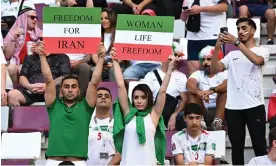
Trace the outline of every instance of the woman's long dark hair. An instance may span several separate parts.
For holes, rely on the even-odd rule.
[[[107,7],[108,8],[105,8],[101,11],[103,12],[101,13],[106,12],[110,23],[111,32],[111,36],[110,41],[111,39],[110,45],[107,51],[107,53],[109,53],[113,46],[113,44],[115,36],[116,25],[117,19],[117,15],[111,8]],[[104,35],[105,31],[103,27],[101,27],[101,33],[102,39],[101,37],[101,42],[104,42]]]
[[[151,90],[147,84],[139,84],[135,87],[134,88],[132,92],[132,106],[135,107],[134,104],[134,92],[138,90],[143,92],[147,98],[148,101],[146,109],[148,109],[152,108],[154,104],[153,99],[153,94]]]

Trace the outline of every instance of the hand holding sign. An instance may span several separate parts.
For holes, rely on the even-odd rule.
[[[98,52],[97,53],[99,58],[104,58],[106,54],[106,50],[103,43],[100,43],[99,47],[98,48]]]
[[[113,46],[110,52],[110,56],[111,54],[112,59],[118,61],[117,56],[117,52],[115,48]]]

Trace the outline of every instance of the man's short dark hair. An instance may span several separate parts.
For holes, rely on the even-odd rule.
[[[110,95],[112,99],[112,94],[110,90],[107,88],[103,87],[99,87],[98,89],[97,87],[97,91],[104,90],[108,92]]]
[[[245,22],[247,22],[247,24],[256,30],[257,29],[256,24],[252,19],[248,18],[239,18],[236,23],[237,27],[240,23]]]
[[[185,117],[191,114],[195,114],[203,116],[203,113],[201,108],[200,105],[199,105],[195,103],[189,103],[186,107],[184,113],[184,115]]]
[[[73,79],[77,80],[77,81],[79,85],[78,77],[79,76],[74,74],[71,74],[67,75],[63,77],[60,85],[62,86],[64,81],[68,79]]]
[[[269,146],[272,147],[273,145],[273,141],[276,140],[276,127],[275,127],[271,129],[269,133]]]

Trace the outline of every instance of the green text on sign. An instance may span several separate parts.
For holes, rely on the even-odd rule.
[[[44,7],[43,10],[43,23],[47,23],[66,24],[100,24],[101,22],[101,16],[100,18],[101,13],[101,9],[99,8],[91,8],[71,7]]]
[[[173,32],[174,21],[174,17],[164,16],[149,16],[133,15],[129,15],[121,14],[119,15],[118,16],[116,30],[122,30],[139,31],[158,32]]]

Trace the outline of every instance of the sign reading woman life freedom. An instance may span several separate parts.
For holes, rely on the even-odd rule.
[[[173,31],[174,21],[174,17],[150,16],[128,15],[118,15],[116,30],[114,45],[117,51],[118,59],[125,60],[131,60],[154,61],[166,61],[168,57],[172,52]]]
[[[71,53],[92,54],[97,52],[98,46],[101,41],[101,8],[83,8],[73,7],[75,8],[67,7],[58,7],[60,8],[52,7],[45,7],[43,10],[43,39],[48,53]]]

